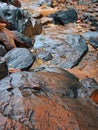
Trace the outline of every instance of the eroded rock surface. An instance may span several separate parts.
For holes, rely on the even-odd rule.
[[[77,78],[68,72],[61,69],[55,69],[54,67],[55,72],[20,72],[12,74],[9,76],[0,81],[0,126],[1,130],[5,130],[9,129],[16,130],[54,130],[71,130],[75,129],[79,130],[83,129],[84,130],[90,129],[88,130],[97,130],[98,126],[97,120],[98,118],[98,108],[91,103],[89,99],[85,94],[85,90]]]
[[[10,51],[4,56],[6,61],[9,68],[12,68],[25,69],[29,68],[32,63],[33,63],[35,58],[34,57],[33,53],[31,53],[28,49],[22,48],[15,48]]]
[[[64,25],[65,24],[72,23],[76,22],[78,18],[77,13],[75,10],[76,9],[68,9],[70,10],[63,11],[59,11],[55,13],[50,15],[50,17],[54,18],[53,19],[53,23],[58,24]]]
[[[32,30],[33,32],[32,27],[33,29],[32,24],[30,19],[30,15],[29,13],[24,11],[24,10],[18,8],[12,5],[8,5],[5,3],[0,3],[0,19],[2,19],[2,20],[7,22],[8,24],[7,23],[7,28],[11,30],[15,30],[25,34],[25,33],[28,29],[28,32],[27,36],[32,36]]]
[[[50,32],[48,29],[48,35],[47,33],[47,29],[45,33],[40,35],[36,36],[34,45],[34,49],[36,50],[40,50],[40,52],[45,50],[46,51],[50,53],[53,57],[50,61],[49,65],[52,65],[57,66],[63,68],[71,68],[76,65],[78,64],[82,57],[83,56],[84,56],[87,51],[87,47],[85,39],[81,35],[69,34],[64,34],[64,29],[62,30],[57,30],[57,28],[55,33],[55,27],[52,29],[54,29],[53,32],[50,28]]]

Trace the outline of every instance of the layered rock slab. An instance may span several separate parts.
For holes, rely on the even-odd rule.
[[[66,34],[66,30],[62,29],[63,30],[58,30],[54,27],[53,26],[51,31],[51,27],[49,31],[45,30],[45,33],[44,33],[40,35],[36,36],[34,46],[34,50],[37,50],[41,52],[47,51],[48,52],[52,55],[53,58],[50,61],[48,65],[53,66],[59,67],[62,68],[71,68],[78,64],[81,59],[86,53],[88,49],[87,45],[86,44],[85,38],[80,35],[76,34]],[[57,28],[59,29],[58,26]]]

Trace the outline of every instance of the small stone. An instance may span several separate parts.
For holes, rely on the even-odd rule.
[[[48,52],[44,51],[45,52],[40,52],[38,55],[38,57],[42,59],[43,61],[47,61],[52,59],[52,55]]]
[[[7,52],[7,51],[3,45],[0,45],[0,56],[4,56]]]
[[[8,69],[5,59],[2,57],[0,57],[0,79],[1,79],[7,76],[8,74]]]

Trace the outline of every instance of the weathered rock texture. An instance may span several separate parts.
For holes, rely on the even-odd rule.
[[[32,62],[33,63],[35,58],[34,57],[33,53],[31,53],[28,49],[22,48],[17,48],[13,49],[10,51],[4,56],[6,61],[9,68],[15,68],[22,69],[26,69],[30,67],[31,64],[32,66]]]
[[[34,47],[35,50],[39,50],[43,52],[45,50],[50,53],[53,57],[52,59],[49,63],[49,65],[53,65],[63,68],[71,68],[76,65],[78,64],[81,59],[85,54],[87,51],[87,47],[85,39],[80,35],[66,34],[65,35],[63,31],[57,30],[55,33],[55,28],[52,32],[51,28],[49,33],[49,30],[47,35],[47,31],[46,34],[43,34],[36,36],[35,40]]]
[[[75,77],[71,74],[63,70],[60,70],[56,69],[57,72],[23,72],[15,73],[7,77],[0,81],[0,129],[3,130],[11,129],[12,130],[71,130],[75,129],[76,130],[97,130],[98,128],[98,108],[91,103],[89,99],[85,94],[85,90],[76,77]]]
[[[27,29],[28,30],[28,34],[25,35],[29,36],[32,36],[32,30],[33,32],[32,27],[33,29],[32,24],[30,18],[30,17],[29,13],[25,12],[23,11],[25,10],[23,10],[11,5],[7,5],[6,3],[0,3],[0,20],[1,18],[4,22],[5,20],[7,24],[7,28],[11,30],[15,30],[25,34],[26,31],[27,33]],[[30,30],[31,33],[29,33]]]
[[[75,9],[70,9],[66,11],[59,11],[55,13],[50,15],[50,17],[54,18],[53,19],[53,23],[58,24],[64,25],[65,24],[69,23],[73,23],[77,21],[78,16],[77,15],[77,11],[76,13]]]

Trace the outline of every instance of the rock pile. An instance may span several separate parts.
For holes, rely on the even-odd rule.
[[[0,60],[0,130],[66,130],[98,130],[98,84],[96,79],[98,74],[96,70],[98,63],[96,62],[98,59],[97,50],[98,46],[97,17],[95,18],[96,10],[93,18],[91,15],[85,15],[85,12],[88,6],[85,7],[84,3],[79,2],[75,1],[55,0],[28,1],[28,5],[26,2],[26,7],[32,2],[32,6],[28,9],[27,8],[23,9],[19,6],[23,4],[16,0],[6,0],[0,3]],[[91,74],[92,70],[87,66],[88,62],[90,67],[95,64],[96,68],[92,68],[95,73]],[[94,32],[89,31],[87,27],[91,27],[93,26],[97,28],[93,29]],[[91,76],[84,74],[87,72],[82,70],[88,69]],[[98,6],[95,0],[94,2],[94,9]],[[69,73],[73,71],[77,76],[77,77],[71,73]],[[85,0],[86,4],[88,3],[88,0]],[[58,3],[63,6],[59,7]],[[67,4],[67,8],[63,7]],[[30,12],[25,12],[25,9]],[[80,5],[82,9],[80,11]],[[84,30],[81,32],[82,28]],[[25,5],[25,1],[23,1]],[[14,5],[18,7],[12,6]]]

